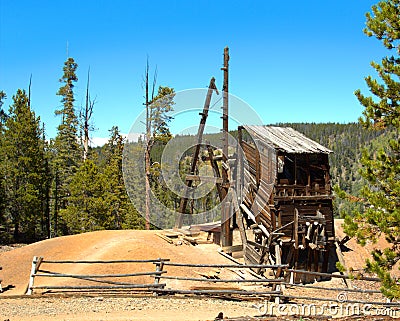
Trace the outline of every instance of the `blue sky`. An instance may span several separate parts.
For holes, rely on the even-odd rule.
[[[176,91],[194,88],[206,88],[211,76],[215,76],[218,88],[222,88],[222,53],[225,46],[230,47],[230,91],[252,106],[266,124],[281,122],[354,122],[361,115],[362,109],[353,93],[357,89],[367,92],[363,77],[374,73],[370,65],[371,60],[379,61],[386,53],[378,41],[364,35],[365,13],[378,1],[362,0],[319,1],[315,0],[291,1],[113,1],[59,1],[53,0],[31,1],[0,0],[0,89],[7,93],[6,108],[12,101],[12,97],[19,88],[27,88],[32,73],[32,107],[45,123],[48,137],[54,137],[60,120],[53,112],[60,107],[60,97],[56,96],[64,62],[68,53],[78,64],[78,81],[75,92],[77,109],[84,104],[86,77],[89,66],[91,71],[91,94],[96,100],[93,122],[97,130],[92,133],[92,137],[107,137],[110,127],[117,125],[126,133],[143,108],[143,77],[147,55],[149,56],[151,71],[158,69],[158,85],[174,87]]]

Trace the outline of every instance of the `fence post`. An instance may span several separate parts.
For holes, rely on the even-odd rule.
[[[35,256],[33,258],[31,269],[30,277],[28,287],[26,294],[28,295],[32,295],[33,291],[34,279],[35,275],[38,270],[40,265],[43,260],[43,257],[39,257]]]
[[[164,260],[160,258],[158,258],[158,262],[154,263],[156,264],[156,272],[160,272],[159,273],[155,275],[155,279],[154,284],[157,285],[160,283],[161,270],[162,272],[164,265]],[[156,296],[158,295],[157,292],[153,292],[153,295]]]
[[[2,286],[1,282],[2,284],[2,280],[0,277],[0,293],[4,292],[3,291]],[[2,270],[2,268],[0,265],[0,270]]]

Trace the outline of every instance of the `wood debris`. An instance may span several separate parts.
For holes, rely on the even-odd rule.
[[[193,272],[201,276],[206,278],[207,279],[219,279],[219,275],[221,271],[218,269],[214,269],[204,272],[195,271]]]
[[[172,231],[161,231],[158,233],[156,233],[157,236],[166,241],[170,244],[176,245],[177,246],[185,244],[186,245],[191,245],[195,246],[199,244],[212,244],[213,242],[212,241],[207,239],[204,235],[204,233],[200,233],[200,231],[190,232]]]

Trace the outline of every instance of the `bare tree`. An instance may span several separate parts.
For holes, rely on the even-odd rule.
[[[146,173],[145,178],[145,212],[146,210],[145,217],[146,222],[145,227],[148,231],[150,228],[150,154],[152,146],[154,142],[151,131],[152,126],[152,122],[150,106],[154,98],[154,93],[156,84],[157,72],[156,68],[153,78],[152,91],[152,96],[150,101],[149,98],[149,62],[147,57],[144,80],[145,84],[145,95],[146,117],[146,138],[145,169]]]
[[[95,103],[95,99],[92,101],[90,97],[89,89],[90,73],[90,68],[89,66],[87,80],[86,97],[85,108],[81,110],[80,114],[81,122],[82,122],[81,126],[81,130],[83,130],[83,136],[81,132],[81,136],[83,147],[83,157],[84,161],[86,161],[88,154],[90,137],[89,139],[89,132],[93,130],[94,129],[92,125],[90,124],[90,120],[92,116]]]

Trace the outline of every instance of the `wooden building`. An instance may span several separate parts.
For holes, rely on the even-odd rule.
[[[236,183],[236,190],[238,202],[237,222],[242,236],[244,256],[247,263],[252,264],[288,264],[292,267],[314,271],[327,272],[329,252],[334,243],[334,232],[331,188],[328,156],[332,151],[328,149],[289,127],[259,126],[251,126],[247,125],[239,127],[239,141]]]

